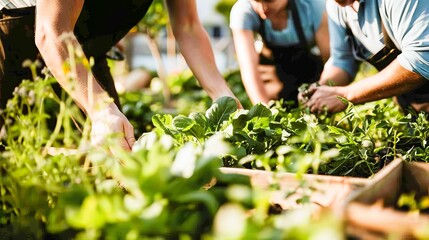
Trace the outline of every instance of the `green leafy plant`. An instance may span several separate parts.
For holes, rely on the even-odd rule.
[[[408,209],[409,212],[413,214],[418,214],[422,211],[425,210],[429,210],[429,196],[423,196],[419,198],[416,197],[416,193],[414,192],[410,192],[412,193],[405,193],[401,194],[397,202],[397,207],[402,208]]]

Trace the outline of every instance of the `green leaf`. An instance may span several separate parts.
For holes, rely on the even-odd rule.
[[[234,132],[242,130],[247,124],[247,122],[249,119],[249,118],[248,114],[244,114],[242,113],[237,116],[233,116],[235,117],[232,119],[233,130]]]
[[[250,120],[251,119],[257,117],[263,117],[270,118],[272,115],[271,111],[267,107],[260,103],[259,103],[255,105],[249,110],[248,116]]]
[[[195,120],[196,124],[200,126],[204,129],[204,132],[207,129],[208,125],[207,119],[203,113],[197,112],[192,112],[189,116],[190,118]]]
[[[190,118],[185,116],[179,115],[180,116],[176,116],[173,120],[173,125],[177,130],[185,132],[186,131],[190,130],[196,123],[196,121]]]
[[[167,114],[156,114],[152,117],[152,121],[155,127],[164,131],[164,132],[173,136],[174,135],[169,128],[169,126],[172,126],[173,118],[171,115]]]
[[[193,119],[195,122],[196,123],[189,132],[195,137],[198,139],[203,139],[206,133],[207,127],[208,129],[208,124],[207,119],[204,114],[203,114],[199,112],[192,112],[189,116],[189,118]]]
[[[235,99],[231,97],[225,97],[218,98],[206,112],[206,116],[209,120],[210,126],[213,131],[218,131],[220,126],[223,122],[224,121],[228,119],[231,114],[237,110],[237,104]]]
[[[205,205],[209,211],[212,216],[214,216],[219,206],[219,204],[216,199],[209,191],[205,190],[198,190],[200,191],[195,191],[190,193],[179,196],[176,200],[177,202],[182,203],[192,203],[199,202]]]

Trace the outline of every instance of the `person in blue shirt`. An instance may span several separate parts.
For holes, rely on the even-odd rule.
[[[312,85],[309,90],[307,96],[311,96],[305,104],[314,112],[326,111],[331,112],[338,112],[343,110],[348,106],[339,99],[340,96],[355,104],[359,104],[391,97],[395,98],[404,111],[418,111],[429,112],[429,3],[425,0],[409,0],[405,1],[387,0],[327,0],[327,7],[331,47],[331,58],[325,66],[324,71],[318,85]],[[359,63],[364,61],[368,62],[379,70],[375,75],[353,82],[358,70]]]
[[[272,99],[281,99],[297,102],[298,88],[301,84],[314,82],[318,80],[323,69],[323,64],[329,57],[329,39],[327,17],[324,0],[238,0],[232,8],[230,16],[230,27],[232,31],[235,49],[240,69],[243,84],[249,97],[253,104],[261,102],[266,104]],[[258,33],[266,48],[259,54],[254,43]],[[311,50],[318,49],[318,54]],[[264,51],[268,49],[268,54]]]

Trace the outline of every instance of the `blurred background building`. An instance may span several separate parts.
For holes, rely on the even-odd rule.
[[[198,13],[201,21],[210,37],[218,69],[223,73],[238,68],[234,55],[234,52],[232,39],[227,18],[216,11],[216,4],[221,0],[197,0]],[[150,50],[147,36],[142,33],[136,33],[126,39],[128,47],[126,53],[128,56],[128,63],[130,70],[143,68],[149,71],[156,71],[156,65]],[[157,38],[158,45],[160,50],[164,67],[167,74],[184,71],[183,70],[187,69],[187,65],[177,48],[174,55],[167,54],[168,38],[167,30],[163,29],[159,34]]]

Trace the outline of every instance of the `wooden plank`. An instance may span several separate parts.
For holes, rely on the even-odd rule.
[[[278,204],[284,209],[291,209],[303,206],[296,201],[305,196],[308,196],[310,203],[316,211],[325,208],[333,208],[344,201],[348,195],[352,192],[362,188],[368,184],[369,180],[364,178],[346,177],[311,174],[303,174],[300,179],[297,174],[291,173],[279,173],[261,170],[224,167],[220,169],[222,173],[239,174],[249,176],[253,187],[267,190],[277,186],[279,189],[271,191],[271,198],[272,203]]]
[[[52,156],[63,155],[68,156],[77,155],[81,155],[87,153],[87,151],[86,150],[82,150],[69,148],[63,148],[51,147],[47,147],[49,148],[44,148],[43,151]]]
[[[429,228],[429,214],[410,214],[409,212],[396,209],[397,201],[400,195],[404,193],[417,192],[416,197],[428,196],[429,186],[429,163],[409,162],[402,161],[384,175],[379,175],[374,178],[373,181],[361,190],[351,195],[347,202],[345,214],[348,235],[359,237],[359,234],[368,234],[372,236],[379,236],[379,239],[384,239],[393,234],[402,239],[416,239],[418,233]]]
[[[366,232],[373,233],[374,235],[385,236],[390,234],[394,234],[402,239],[409,238],[414,238],[415,234],[429,227],[429,216],[421,215],[411,215],[406,212],[399,211],[392,208],[386,208],[381,204],[370,205],[354,202],[352,202],[347,209],[347,224],[350,229],[359,229]],[[354,234],[360,234],[356,230]]]
[[[362,189],[358,192],[353,193],[347,201],[348,202],[354,201],[362,203],[371,204],[375,203],[378,199],[384,199],[385,204],[393,204],[396,200],[399,195],[401,187],[402,176],[403,168],[403,161],[401,158],[397,158],[386,166],[370,180],[368,184]]]

